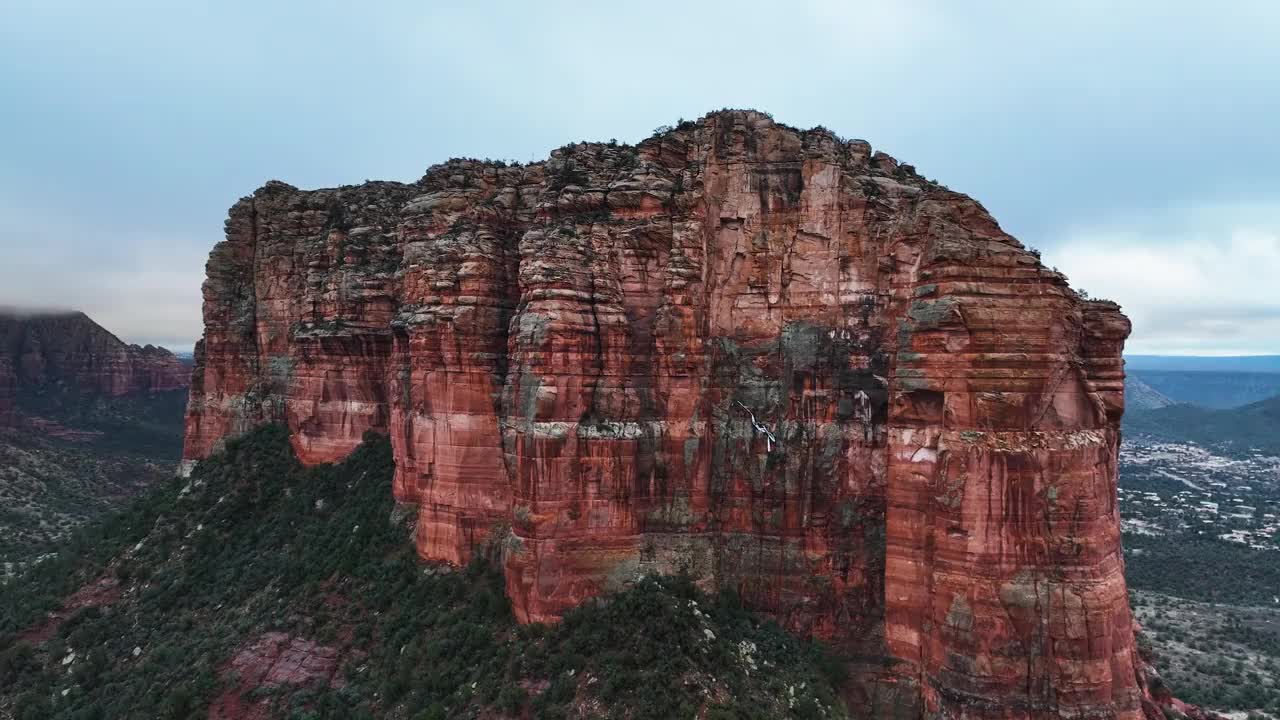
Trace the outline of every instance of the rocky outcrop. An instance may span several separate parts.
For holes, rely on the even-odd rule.
[[[222,670],[223,689],[208,708],[208,720],[267,720],[275,716],[269,697],[262,697],[264,689],[278,689],[285,686],[305,686],[313,688],[340,688],[345,684],[343,675],[338,671],[343,660],[341,650],[279,632],[268,632],[241,647]]]
[[[0,377],[6,363],[11,369],[14,387],[57,386],[72,390],[116,396],[140,392],[156,392],[185,388],[189,383],[189,372],[172,353],[162,347],[128,345],[80,312],[28,313],[0,311]]]
[[[577,143],[531,166],[457,160],[433,168],[416,184],[376,183],[307,192],[273,181],[235,205],[209,261],[204,293],[205,336],[199,348],[187,422],[186,457],[201,458],[233,435],[264,421],[285,421],[304,462],[340,459],[370,430],[390,433],[397,459],[396,497],[418,507],[417,546],[423,557],[463,563],[486,540],[501,540],[509,594],[520,619],[545,621],[646,571],[686,571],[712,585],[729,587],[791,629],[831,639],[854,656],[851,701],[878,715],[957,717],[1141,716],[1161,713],[1145,683],[1124,585],[1116,494],[1116,460],[1123,401],[1122,347],[1130,326],[1114,303],[1084,300],[969,198],[922,177],[910,166],[822,129],[798,132],[755,112],[725,111],[660,132],[637,146]]]

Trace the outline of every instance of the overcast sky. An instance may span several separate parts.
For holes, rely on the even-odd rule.
[[[79,307],[126,339],[188,349],[200,333],[200,287],[206,253],[220,237],[227,207],[270,178],[312,188],[374,179],[415,180],[430,165],[456,155],[535,160],[567,142],[585,139],[638,141],[656,127],[725,107],[757,107],[794,126],[824,125],[844,136],[864,138],[925,174],[981,200],[1006,228],[1068,274],[1075,286],[1121,302],[1135,324],[1129,352],[1211,354],[1280,352],[1280,2],[1106,2],[653,2],[245,2],[0,0],[0,305]]]

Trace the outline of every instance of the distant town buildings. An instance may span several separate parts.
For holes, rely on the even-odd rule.
[[[1124,533],[1154,535],[1181,533],[1214,536],[1223,540],[1265,550],[1280,550],[1277,533],[1280,528],[1280,458],[1253,451],[1229,458],[1191,443],[1153,442],[1139,439],[1125,439],[1120,452],[1120,506]]]

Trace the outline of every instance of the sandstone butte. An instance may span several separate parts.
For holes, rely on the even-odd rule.
[[[379,182],[306,192],[274,180],[234,205],[209,260],[203,289],[205,334],[196,352],[184,456],[196,461],[260,422],[285,422],[304,463],[340,460],[371,430],[391,435],[397,466],[394,496],[417,507],[416,547],[423,558],[462,564],[488,540],[500,541],[508,594],[521,621],[553,621],[569,607],[647,572],[690,572],[710,586],[734,588],[753,607],[799,633],[825,638],[851,655],[849,703],[873,716],[1001,718],[1083,717],[1160,718],[1170,709],[1199,713],[1173,699],[1138,650],[1124,581],[1117,499],[1117,453],[1124,398],[1122,348],[1131,326],[1115,303],[1086,299],[999,226],[978,202],[923,177],[862,140],[844,140],[822,128],[799,132],[755,111],[723,111],[661,131],[636,146],[582,142],[530,165],[458,159],[433,167],[416,183]]]
[[[171,352],[162,347],[131,345],[125,343],[81,312],[24,312],[0,310],[0,427],[16,422],[15,396],[20,388],[56,386],[77,391],[111,396],[182,389],[189,385],[189,372]]]

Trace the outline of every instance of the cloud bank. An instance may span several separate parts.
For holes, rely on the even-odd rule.
[[[655,127],[726,106],[760,108],[795,126],[824,125],[845,136],[862,138],[985,204],[1012,234],[1037,247],[1087,289],[1123,300],[1135,319],[1134,348],[1280,352],[1268,286],[1253,284],[1271,260],[1252,245],[1274,237],[1280,194],[1280,82],[1280,4],[1245,0],[1222,6],[1163,0],[1013,4],[998,2],[796,0],[784,10],[770,2],[474,3],[203,2],[49,0],[7,5],[0,27],[0,288],[0,304],[75,305],[129,340],[189,346],[199,334],[199,286],[205,254],[220,237],[227,206],[273,177],[306,188],[374,179],[414,180],[430,165],[458,155],[535,161],[562,144],[583,139],[637,141]],[[1234,211],[1255,209],[1246,223]]]
[[[1274,354],[1280,333],[1280,204],[1255,206],[1219,205],[1177,210],[1136,218],[1126,222],[1071,229],[1045,253],[1044,261],[1062,269],[1076,287],[1120,303],[1135,325],[1127,350],[1143,354]]]

